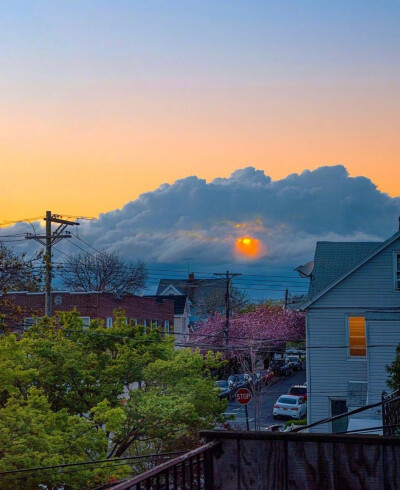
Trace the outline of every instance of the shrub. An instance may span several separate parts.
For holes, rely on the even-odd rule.
[[[287,421],[286,422],[284,427],[285,429],[289,426],[294,425],[307,425],[307,420],[305,419],[299,419],[301,420],[295,419],[291,419]]]

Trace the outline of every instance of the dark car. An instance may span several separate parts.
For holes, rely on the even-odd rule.
[[[274,373],[275,375],[280,376],[286,376],[292,372],[293,368],[293,367],[288,364],[285,359],[273,359],[270,364],[270,368]]]
[[[287,361],[293,368],[293,370],[298,371],[300,371],[302,368],[302,362],[298,356],[287,356]]]
[[[229,400],[229,401],[233,399],[234,392],[227,380],[216,380],[215,383],[220,392],[219,398],[221,399],[225,398]]]
[[[288,394],[289,395],[299,396],[303,397],[304,400],[307,401],[307,387],[303,385],[294,385],[289,389]]]
[[[228,382],[231,386],[233,388],[236,390],[243,387],[248,387],[249,383],[249,375],[243,374],[233,374],[228,377]]]

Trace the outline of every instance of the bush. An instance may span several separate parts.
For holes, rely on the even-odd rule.
[[[299,419],[301,420],[295,419],[291,419],[287,421],[286,422],[284,427],[285,429],[289,426],[294,425],[307,425],[307,420],[305,419]]]

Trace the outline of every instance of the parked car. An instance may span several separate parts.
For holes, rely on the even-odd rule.
[[[249,380],[249,387],[250,389],[261,390],[262,387],[264,383],[260,373],[257,372],[252,374]]]
[[[307,387],[304,385],[292,385],[288,392],[288,395],[300,396],[303,397],[304,400],[307,401]]]
[[[274,373],[275,375],[280,376],[286,376],[292,372],[293,368],[287,363],[285,359],[273,359],[270,364],[270,368]]]
[[[216,380],[215,383],[220,392],[219,398],[222,399],[226,398],[228,401],[232,400],[234,395],[234,391],[235,391],[226,380]]]
[[[270,369],[267,369],[256,372],[258,373],[261,378],[264,385],[268,385],[273,381],[274,377],[274,372]]]
[[[274,405],[273,412],[273,417],[277,418],[282,416],[301,420],[306,415],[307,407],[306,403],[303,398],[304,397],[289,395],[281,395],[278,399]]]
[[[249,383],[249,379],[248,376],[250,375],[242,374],[233,374],[228,377],[228,382],[232,388],[236,389],[236,390],[243,387],[248,387]]]
[[[302,362],[298,356],[287,356],[287,363],[289,363],[292,367],[294,371],[298,371],[302,369]]]

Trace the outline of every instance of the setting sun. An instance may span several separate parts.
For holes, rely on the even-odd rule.
[[[240,255],[244,255],[255,258],[259,256],[261,252],[261,245],[258,239],[256,239],[249,237],[241,237],[236,240],[236,250]]]

